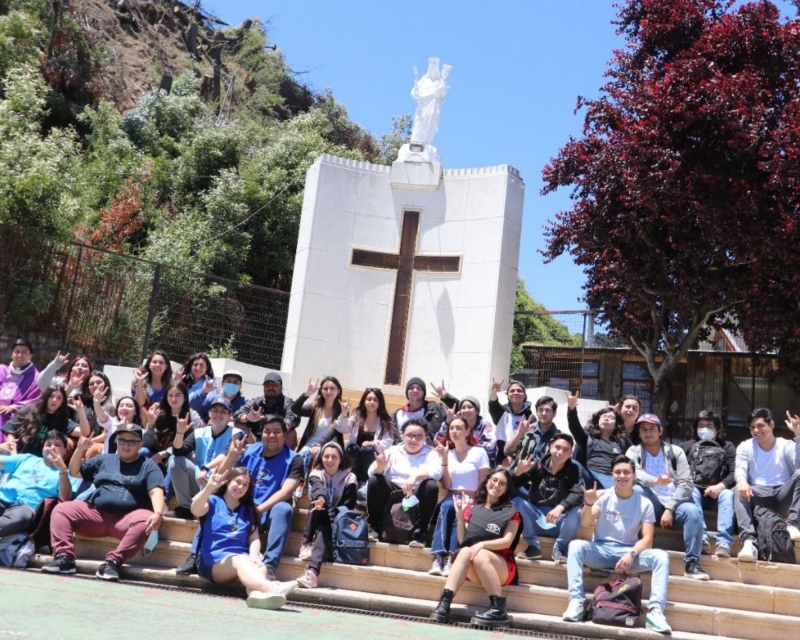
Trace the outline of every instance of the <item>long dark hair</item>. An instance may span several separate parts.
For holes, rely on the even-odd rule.
[[[241,475],[247,475],[250,481],[246,492],[239,501],[240,506],[244,508],[246,514],[252,523],[249,532],[251,534],[255,531],[258,525],[258,519],[255,507],[253,494],[254,492],[254,483],[249,471],[246,467],[236,467],[229,470],[226,482],[216,490],[215,495],[225,498],[224,495],[230,482]]]
[[[141,406],[138,402],[134,397],[130,395],[126,395],[118,399],[115,405],[115,412],[118,418],[119,416],[119,406],[122,401],[127,399],[132,401],[135,409],[135,414],[132,423],[139,426],[143,426],[143,421],[146,425],[146,421],[142,420],[142,410]]]
[[[190,356],[182,368],[183,372],[182,382],[189,388],[195,384],[191,369],[195,360],[202,359],[206,365],[206,373],[205,375],[213,379],[214,375],[213,369],[209,358],[204,352],[198,352]]]
[[[154,356],[159,355],[165,360],[166,365],[162,380],[162,386],[167,386],[172,380],[172,372],[171,363],[165,351],[161,350],[154,350],[148,357],[144,365],[143,369],[147,374],[147,381],[148,385],[152,385],[152,373],[149,367]]]
[[[489,472],[481,483],[477,491],[475,498],[475,505],[481,505],[486,504],[488,494],[487,487],[488,483],[493,476],[499,473],[504,474],[507,485],[505,493],[499,498],[495,506],[502,506],[510,502],[512,498],[513,486],[513,479],[510,472],[506,469],[498,466],[493,469]]]
[[[51,395],[60,394],[62,398],[62,404],[53,415],[54,422],[50,427],[62,426],[65,432],[70,419],[71,411],[67,403],[67,395],[63,386],[48,388],[38,400],[27,408],[19,412],[20,425],[17,432],[18,439],[24,443],[30,442],[37,434],[47,416],[47,405]]]
[[[337,395],[334,400],[330,426],[324,436],[323,441],[329,440],[336,433],[336,422],[341,413],[341,409],[342,385],[335,376],[325,376],[320,383],[320,389],[315,400],[312,405],[312,414],[300,440],[297,447],[298,452],[302,449],[313,434],[319,421],[323,416],[323,411],[325,404],[325,400],[321,392],[321,388],[327,382],[332,382],[338,389]]]
[[[355,421],[358,426],[359,433],[363,432],[365,421],[367,417],[366,401],[369,394],[374,394],[378,402],[377,414],[380,422],[380,431],[376,430],[376,438],[381,439],[388,434],[392,434],[394,440],[397,440],[397,435],[395,427],[390,414],[388,412],[384,395],[381,389],[377,388],[367,388],[362,395],[356,410]]]
[[[178,413],[178,418],[184,418],[191,419],[190,412],[190,407],[187,387],[181,380],[170,382],[165,391],[164,395],[159,403],[160,414],[155,422],[155,436],[158,449],[162,450],[172,445],[177,426],[177,420],[172,415],[172,410],[168,401],[168,397],[170,389],[177,389],[183,394],[184,400],[181,408]]]
[[[472,447],[477,445],[477,443],[472,432],[465,418],[464,418],[459,414],[457,414],[447,425],[447,430],[444,436],[440,439],[436,438],[445,446],[452,449],[456,447],[450,438],[449,431],[450,426],[456,421],[460,421],[464,426],[467,435],[466,440],[468,446]]]
[[[608,440],[621,444],[627,440],[627,433],[625,429],[623,419],[616,407],[608,406],[600,409],[593,414],[590,421],[586,426],[587,433],[597,440],[601,440],[601,434],[599,426],[599,419],[605,414],[610,412],[614,414],[615,420],[615,427]]]
[[[72,359],[68,366],[66,370],[65,385],[71,381],[72,374],[72,370],[75,364],[81,360],[85,361],[88,365],[89,373],[82,384],[82,389],[85,390],[90,376],[93,369],[93,365],[92,361],[88,356],[84,355],[78,355]]]

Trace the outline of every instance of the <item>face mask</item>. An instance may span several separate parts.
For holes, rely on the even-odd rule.
[[[705,441],[710,441],[715,439],[716,434],[714,429],[709,427],[698,427],[697,432],[699,439]]]
[[[239,386],[237,384],[228,382],[223,384],[223,393],[228,396],[233,396],[237,394],[239,390]]]

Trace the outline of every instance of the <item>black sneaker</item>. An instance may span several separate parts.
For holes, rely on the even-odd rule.
[[[266,570],[267,568],[266,579],[269,581],[276,581],[277,579],[275,573],[275,568],[269,565],[267,565]]]
[[[418,548],[424,548],[426,541],[426,535],[421,531],[415,529],[409,542],[409,547]]]
[[[117,563],[114,561],[105,561],[98,569],[95,575],[102,580],[111,581],[119,581],[119,572]]]
[[[176,568],[176,573],[180,575],[190,575],[198,573],[196,565],[197,560],[197,556],[191,553],[187,558],[180,566]]]
[[[75,574],[77,571],[75,560],[76,559],[68,557],[65,555],[58,555],[50,562],[41,567],[41,571],[46,573],[61,574]]]
[[[541,548],[537,545],[528,545],[526,549],[516,554],[516,558],[521,559],[525,559],[529,560],[538,559],[542,557]]]
[[[700,566],[698,561],[694,560],[686,563],[684,577],[686,577],[701,581],[707,581],[710,579],[708,574],[703,571]]]

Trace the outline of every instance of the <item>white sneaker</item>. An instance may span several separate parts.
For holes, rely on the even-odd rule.
[[[246,603],[248,607],[272,610],[281,608],[286,602],[286,597],[275,593],[267,593],[259,591],[253,591],[247,598]]]
[[[739,561],[750,562],[754,562],[757,560],[758,552],[756,546],[752,540],[748,539],[743,543],[739,553],[737,557]]]
[[[269,593],[279,595],[285,598],[287,596],[297,588],[298,584],[296,580],[281,582],[276,581],[272,583],[274,585],[273,590]]]
[[[427,571],[429,575],[440,576],[442,575],[442,558],[438,554],[433,556],[431,568]]]
[[[792,541],[800,540],[800,529],[795,525],[787,525],[787,531],[789,534]]]
[[[441,575],[446,578],[449,574],[452,568],[452,557],[448,554],[445,558],[442,565],[441,571]]]
[[[646,618],[646,628],[662,634],[672,634],[672,629],[667,622],[663,612],[659,609],[653,608],[648,611]]]
[[[562,620],[573,622],[583,622],[585,613],[583,601],[575,599],[571,599],[566,610],[562,616]]]

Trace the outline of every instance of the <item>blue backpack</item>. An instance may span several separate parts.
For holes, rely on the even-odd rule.
[[[368,525],[365,517],[361,512],[349,509],[345,506],[339,506],[332,525],[332,555],[335,562],[357,565],[368,565],[370,560],[370,549],[368,537]]]

